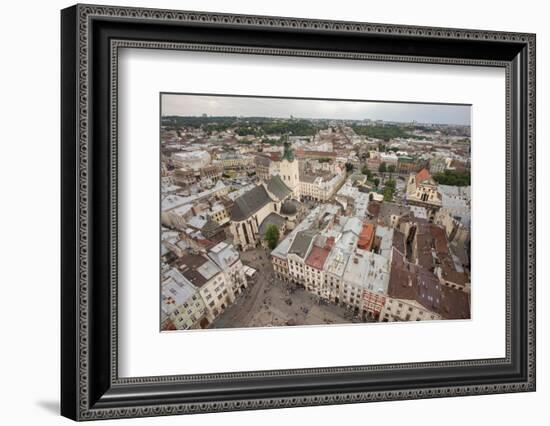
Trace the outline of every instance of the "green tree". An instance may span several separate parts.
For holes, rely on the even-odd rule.
[[[353,164],[348,162],[349,163],[345,163],[345,166],[346,170],[348,173],[353,171],[354,167]]]
[[[446,170],[442,173],[436,173],[433,177],[436,182],[440,184],[454,186],[469,186],[471,178],[470,177],[470,173],[466,172],[461,172],[449,170]]]
[[[376,188],[378,188],[380,181],[380,179],[376,177],[372,180]]]
[[[367,165],[365,165],[362,169],[362,174],[366,175],[367,176],[367,180],[370,180],[372,178],[372,174]]]
[[[395,165],[390,165],[387,167],[387,171],[390,173],[395,173],[396,169]]]
[[[393,179],[388,179],[385,184],[385,186],[390,188],[394,190],[395,190],[396,186],[396,181]]]
[[[395,190],[390,187],[386,186],[383,193],[384,201],[389,202],[393,201],[393,197],[394,191]]]
[[[381,162],[379,166],[379,172],[381,173],[385,173],[387,170],[386,164],[385,162]]]
[[[388,179],[385,183],[384,192],[383,190],[384,201],[390,202],[393,201],[393,197],[395,192],[396,186],[396,181],[393,179]]]
[[[272,250],[276,248],[279,240],[279,235],[280,237],[279,229],[274,224],[268,226],[264,239],[268,243],[268,247]]]

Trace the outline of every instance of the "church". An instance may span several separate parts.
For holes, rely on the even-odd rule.
[[[297,201],[293,200],[293,192],[283,181],[279,175],[274,175],[266,182],[261,183],[236,199],[231,211],[231,224],[230,229],[234,239],[234,244],[242,250],[254,248],[261,242],[269,225],[274,224],[279,230],[281,235],[293,226],[297,212]]]
[[[284,147],[284,153],[279,166],[279,173],[284,183],[290,190],[295,198],[300,199],[300,183],[299,164],[297,160],[295,159],[293,151],[290,146],[291,143],[285,142]]]
[[[301,210],[300,197],[300,184],[299,165],[288,142],[285,142],[283,155],[279,165],[279,172],[236,199],[231,211],[231,223],[230,230],[234,239],[233,244],[243,250],[250,249],[264,243],[263,239],[269,226],[274,225],[279,229],[281,237],[287,230],[293,229],[299,219]]]
[[[423,169],[416,173],[411,173],[408,180],[407,187],[406,199],[409,205],[415,205],[427,208],[431,218],[442,205],[442,196],[438,189],[438,185],[430,174],[427,169]]]

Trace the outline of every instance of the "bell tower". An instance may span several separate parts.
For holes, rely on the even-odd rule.
[[[298,161],[294,158],[294,154],[290,144],[287,139],[284,143],[284,153],[281,161],[280,170],[280,175],[283,181],[292,192],[295,197],[300,197],[299,190],[299,168]]]

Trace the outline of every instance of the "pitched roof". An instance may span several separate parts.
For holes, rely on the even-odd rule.
[[[406,247],[406,245],[405,234],[400,231],[397,229],[395,229],[393,235],[392,246],[394,247],[402,253],[405,253]]]
[[[424,168],[423,169],[419,171],[416,175],[416,180],[417,184],[422,182],[426,180],[431,178],[431,176],[428,170]]]
[[[259,185],[246,192],[235,200],[231,213],[231,221],[241,221],[248,218],[271,201],[271,199],[266,190],[262,185]]]
[[[370,223],[364,223],[361,232],[359,236],[358,247],[367,251],[371,248],[374,238],[374,225]]]
[[[307,253],[312,240],[316,234],[314,231],[307,230],[305,231],[301,231],[297,233],[289,250],[289,253],[293,253],[304,259]]]
[[[211,277],[211,276],[216,274],[219,270],[214,263],[204,256],[192,254],[187,254],[179,258],[177,262],[179,270],[183,276],[195,286],[200,287],[206,283]]]
[[[219,228],[220,226],[218,222],[213,219],[209,218],[202,228],[202,231],[207,232],[213,231]]]
[[[305,262],[307,265],[319,270],[323,269],[325,262],[327,258],[330,253],[330,249],[326,246],[322,247],[313,246]]]
[[[275,196],[278,200],[282,200],[291,194],[291,191],[282,180],[279,175],[272,176],[267,182],[266,185],[268,191]]]
[[[393,215],[398,216],[402,216],[410,213],[410,210],[409,206],[401,205],[396,203],[388,202],[383,202],[380,206],[379,214],[379,218],[386,219]]]
[[[407,262],[402,254],[393,248],[390,277],[388,288],[388,296],[399,299],[408,300],[414,300],[423,306],[428,310],[436,313],[447,319],[470,319],[470,301],[468,293],[453,289],[441,284],[435,275],[419,265]]]
[[[270,164],[271,160],[269,157],[262,155],[256,155],[255,159],[255,163],[256,165],[260,165],[268,167]]]
[[[367,208],[368,213],[374,218],[376,218],[379,216],[381,207],[381,203],[376,201],[370,201]]]

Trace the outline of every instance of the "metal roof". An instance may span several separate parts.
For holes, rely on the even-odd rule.
[[[263,185],[259,185],[254,188],[246,192],[235,200],[231,213],[231,221],[241,221],[248,218],[267,204],[272,201]]]
[[[292,192],[286,185],[282,180],[279,175],[275,175],[270,178],[267,182],[266,186],[268,191],[276,197],[280,201],[286,198]]]

